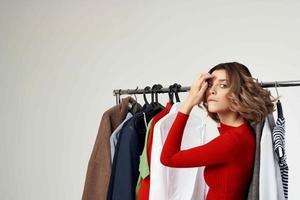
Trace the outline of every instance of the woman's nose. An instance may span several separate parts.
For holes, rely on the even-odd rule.
[[[212,94],[216,94],[215,85],[214,85],[209,88],[207,89],[209,89],[209,93]]]

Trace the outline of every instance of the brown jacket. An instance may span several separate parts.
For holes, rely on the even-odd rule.
[[[90,159],[88,165],[84,188],[82,198],[82,200],[106,200],[107,193],[111,172],[111,166],[110,141],[110,137],[113,132],[122,122],[125,118],[130,108],[128,107],[129,101],[132,105],[131,112],[134,113],[138,111],[141,106],[135,100],[130,97],[122,98],[122,102],[103,113],[97,135],[96,139]]]

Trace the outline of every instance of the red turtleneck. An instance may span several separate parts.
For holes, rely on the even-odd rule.
[[[161,155],[161,163],[170,167],[181,167],[181,168],[205,166],[204,175],[205,181],[209,188],[206,200],[246,200],[248,188],[252,177],[255,152],[255,136],[247,122],[237,127],[230,126],[222,123],[221,122],[218,128],[220,135],[204,145],[185,150],[180,149],[183,134],[189,115],[179,112],[174,121],[164,144]]]

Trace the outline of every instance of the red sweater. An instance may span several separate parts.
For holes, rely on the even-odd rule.
[[[204,172],[205,181],[209,188],[206,200],[245,200],[247,197],[248,188],[252,177],[255,152],[255,136],[252,131],[247,122],[237,127],[226,125],[222,123],[218,128],[220,135],[204,145],[199,146],[185,150],[180,149],[183,134],[189,115],[179,112],[174,121],[164,144],[161,155],[161,163],[170,167],[178,167],[182,168],[206,166]]]

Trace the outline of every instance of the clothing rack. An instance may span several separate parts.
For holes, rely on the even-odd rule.
[[[116,100],[117,104],[118,104],[121,95],[130,94],[140,94],[159,93],[166,93],[170,92],[170,88],[159,88],[154,90],[150,89],[147,90],[143,89],[138,89],[138,87],[135,89],[114,89],[113,92],[113,96],[116,96]],[[293,80],[291,81],[283,81],[265,82],[260,82],[261,87],[265,88],[276,87],[277,90],[277,87],[289,87],[300,86],[300,80]],[[186,86],[185,87],[181,87],[177,89],[177,92],[186,92],[190,90],[190,87]]]

